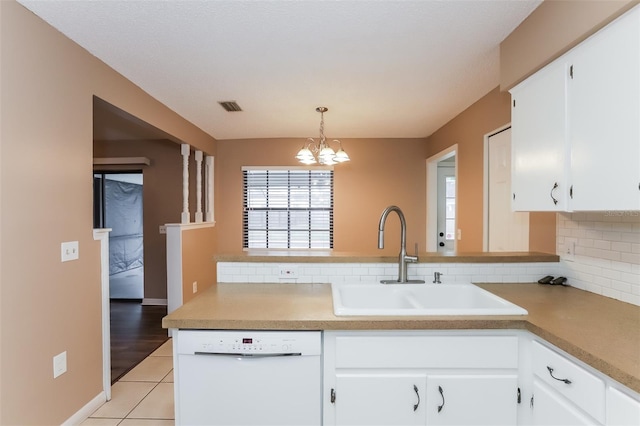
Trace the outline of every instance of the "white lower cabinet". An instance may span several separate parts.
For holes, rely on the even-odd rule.
[[[516,374],[462,374],[442,375],[434,374],[427,377],[426,408],[427,417],[426,424],[431,425],[475,425],[512,426],[517,423],[517,394],[518,382]]]
[[[566,399],[556,391],[548,386],[540,380],[534,379],[533,388],[534,399],[531,404],[532,412],[532,423],[535,425],[560,426],[594,425],[599,424],[589,417],[570,401]]]
[[[324,376],[323,421],[324,425],[515,425],[517,421],[518,369],[518,336],[503,335],[429,332],[324,332]]]
[[[323,425],[463,425],[467,426],[500,425],[566,426],[577,425],[640,426],[640,395],[529,332],[512,330],[496,331],[328,331],[324,332],[323,368]]]
[[[631,396],[613,387],[609,387],[607,390],[607,405],[606,426],[636,426],[640,425],[640,400],[632,398]]]
[[[603,424],[605,420],[605,383],[603,379],[581,367],[566,357],[535,340],[532,345],[532,365],[534,385],[533,400],[533,412],[534,424],[538,425],[577,424]],[[586,422],[581,421],[582,417],[593,419]],[[551,404],[550,400],[554,400],[555,404]],[[574,418],[573,422],[567,421]],[[553,410],[548,409],[553,406]]]
[[[425,425],[425,394],[426,378],[425,374],[396,373],[390,372],[365,372],[354,374],[336,374],[334,391],[336,395],[335,408],[335,424],[350,425]]]

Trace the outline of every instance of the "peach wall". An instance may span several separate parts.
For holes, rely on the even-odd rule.
[[[637,0],[570,1],[562,0],[546,0],[523,21],[500,45],[500,86],[502,90],[508,90],[519,82],[576,45],[636,4]]]
[[[458,219],[457,228],[461,230],[462,239],[458,241],[458,252],[477,252],[483,250],[483,200],[484,136],[510,122],[510,95],[496,88],[482,98],[434,133],[427,140],[427,155],[432,156],[457,143],[458,173]],[[555,215],[547,213],[536,216],[530,225],[530,234],[535,236],[530,248],[543,249],[547,252],[555,252],[555,233]],[[553,224],[553,232],[550,231],[550,220]]]
[[[342,139],[343,145],[353,161],[334,167],[334,250],[367,253],[397,254],[399,250],[399,222],[395,214],[389,217],[384,251],[377,250],[377,229],[380,216],[386,206],[396,204],[403,210],[407,221],[407,250],[413,254],[415,242],[419,243],[421,250],[425,249],[426,186],[425,139]],[[297,139],[220,140],[217,145],[216,172],[216,219],[218,230],[218,250],[224,254],[242,250],[242,166],[299,166],[294,157],[304,141]]]
[[[217,245],[216,242],[217,227],[208,227],[206,228],[186,229],[182,231],[182,245],[183,249],[182,266],[183,296],[183,302],[185,303],[216,283],[217,279],[216,268],[214,257]],[[193,293],[193,282],[197,282],[197,293]]]
[[[143,221],[144,243],[144,299],[167,299],[166,250],[166,235],[159,234],[159,226],[169,223],[179,223],[181,219],[182,203],[182,158],[179,144],[166,140],[154,140],[152,141],[94,141],[94,157],[148,157],[152,163],[148,166],[95,166],[94,170],[120,171],[125,170],[143,170]],[[192,217],[195,210],[195,162],[192,152],[190,164],[190,210]]]
[[[0,332],[2,344],[0,351],[0,424],[61,424],[102,392],[101,310],[99,242],[92,240],[92,108],[95,95],[184,141],[207,152],[215,152],[215,140],[184,120],[14,1],[1,1],[0,6],[1,115],[0,200],[3,206],[0,220],[2,256],[0,260]],[[60,263],[60,242],[79,240],[80,260]],[[68,371],[54,380],[52,372],[52,357],[63,351],[67,351]]]

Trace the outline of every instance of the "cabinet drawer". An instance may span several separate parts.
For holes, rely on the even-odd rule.
[[[518,367],[518,339],[514,336],[337,336],[336,341],[336,368],[480,368],[513,369]]]
[[[536,376],[600,422],[604,424],[605,416],[605,385],[604,381],[575,364],[568,359],[537,342],[533,342],[532,348],[533,362],[533,371]]]

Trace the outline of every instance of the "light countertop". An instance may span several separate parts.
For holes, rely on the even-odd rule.
[[[640,307],[569,287],[532,284],[480,284],[479,286],[526,309],[530,313],[525,316],[490,316],[366,317],[336,317],[333,312],[330,284],[227,284],[219,283],[164,318],[162,322],[164,328],[200,329],[309,330],[472,329],[515,329],[528,330],[634,390],[640,393]]]

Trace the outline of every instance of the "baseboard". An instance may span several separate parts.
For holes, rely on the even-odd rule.
[[[144,298],[142,302],[142,305],[159,305],[166,306],[167,304],[167,299],[160,299],[148,298]]]
[[[73,425],[78,425],[85,421],[92,414],[106,402],[106,395],[104,391],[102,391],[94,398],[78,411],[64,422],[63,421],[62,426]]]

